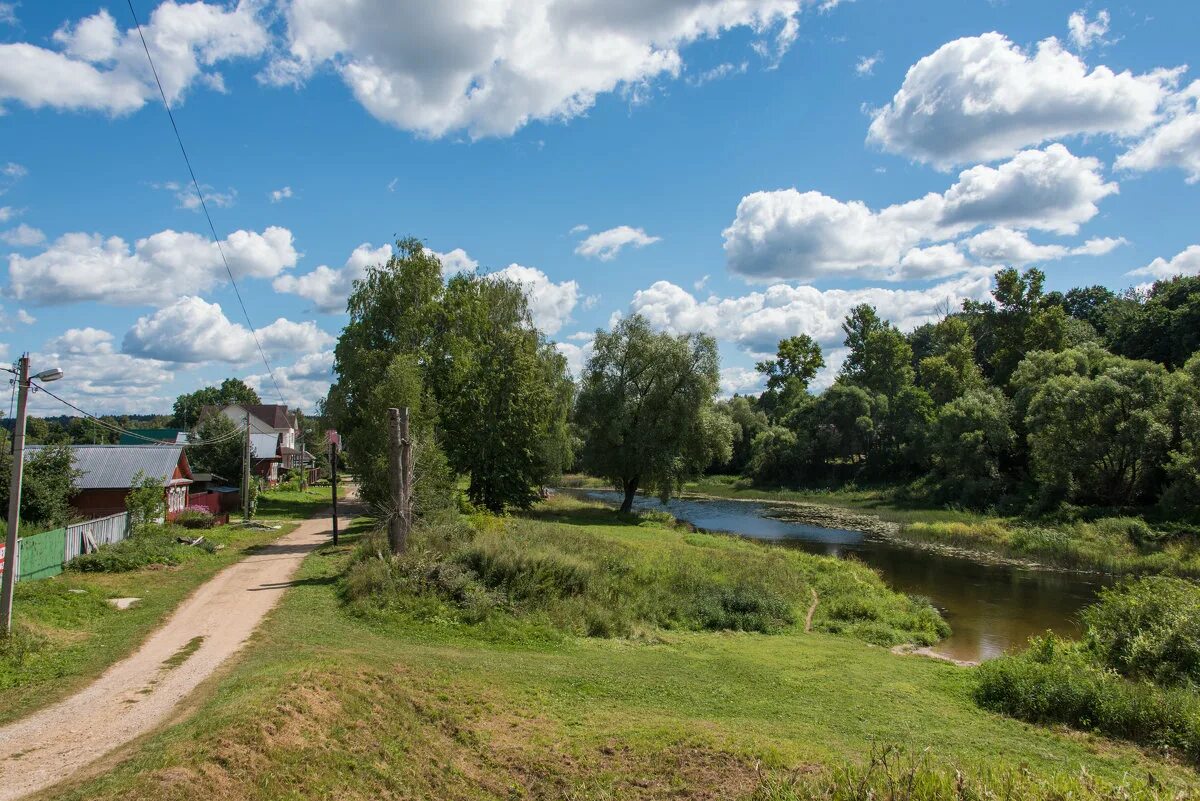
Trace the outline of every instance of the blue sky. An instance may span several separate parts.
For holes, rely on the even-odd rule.
[[[721,340],[726,391],[754,389],[753,359],[783,336],[806,331],[821,340],[836,368],[840,316],[863,300],[907,328],[987,289],[998,264],[1042,265],[1052,289],[1099,282],[1118,290],[1176,272],[1200,273],[1200,120],[1195,38],[1200,12],[1195,3],[940,2],[759,0],[542,1],[438,4],[340,0],[190,4],[134,0],[213,216],[288,401],[310,408],[327,386],[345,286],[397,236],[416,235],[453,266],[500,272],[526,283],[538,319],[577,367],[586,356],[590,332],[636,310],[666,330],[708,330]],[[5,358],[28,351],[67,370],[60,392],[91,412],[165,411],[175,395],[231,374],[246,378],[274,394],[187,188],[187,173],[123,2],[0,3],[0,241],[8,270],[0,303]]]

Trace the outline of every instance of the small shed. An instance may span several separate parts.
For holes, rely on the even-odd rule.
[[[162,484],[168,519],[173,517],[187,505],[188,489],[194,480],[182,445],[72,445],[73,467],[80,473],[75,480],[76,493],[71,500],[71,506],[86,518],[101,517],[126,511],[126,499],[139,472]],[[28,446],[25,451],[26,460],[42,446]]]

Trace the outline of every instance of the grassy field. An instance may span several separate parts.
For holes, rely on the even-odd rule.
[[[1122,574],[1163,573],[1200,578],[1200,536],[1184,527],[1156,528],[1140,518],[1118,516],[1067,522],[1005,517],[906,502],[888,488],[833,490],[796,490],[755,488],[746,480],[731,476],[713,476],[685,485],[686,492],[725,498],[816,504],[866,514],[895,525],[890,535],[919,544],[933,544],[992,556],[1034,562],[1050,566]],[[604,486],[592,478],[575,478],[583,486]]]
[[[443,603],[395,603],[368,612],[349,600],[346,573],[370,525],[360,521],[337,548],[325,545],[306,560],[296,582],[229,674],[207,686],[208,696],[192,718],[148,740],[127,762],[61,796],[79,799],[182,799],[218,796],[231,799],[738,798],[867,798],[865,792],[810,791],[809,780],[869,787],[835,766],[865,762],[887,742],[937,763],[936,784],[946,792],[921,798],[958,798],[956,766],[973,775],[1017,775],[1025,785],[1066,784],[1072,794],[1040,797],[1101,798],[1107,783],[1133,782],[1133,793],[1112,798],[1163,798],[1198,779],[1192,770],[1092,735],[1054,731],[982,711],[971,700],[975,672],[924,658],[899,656],[857,638],[795,628],[774,634],[653,629],[627,637],[579,637],[555,627],[506,625],[493,619],[468,624]],[[630,543],[675,532],[560,504],[505,526],[527,538],[533,529],[566,545],[588,537]],[[737,557],[737,551],[709,550],[705,558],[720,563]],[[1148,776],[1165,787],[1159,792],[1138,791]],[[909,798],[878,793],[873,798]]]
[[[176,552],[182,562],[172,566],[155,565],[124,572],[79,572],[71,569],[54,578],[17,583],[14,602],[14,637],[0,643],[0,723],[10,721],[61,698],[98,676],[106,667],[132,652],[185,597],[220,570],[295,527],[286,521],[280,529],[266,530],[244,529],[237,525],[178,533],[203,534],[210,543],[225,546],[213,552],[179,546]],[[287,521],[305,519],[328,504],[328,486],[302,493],[264,493],[260,502],[260,519]],[[107,602],[108,598],[135,597],[142,599],[127,610],[118,610]]]

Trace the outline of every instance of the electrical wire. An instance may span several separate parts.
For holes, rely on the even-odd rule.
[[[217,248],[242,311],[261,357],[281,402],[286,406],[287,402],[283,395],[247,310],[241,294],[223,250],[199,183],[197,179],[161,82],[144,36],[140,22],[134,9],[132,0],[127,0],[128,6],[136,27],[176,138],[187,167],[202,209],[208,223],[213,240]]]
[[[162,445],[177,445],[191,446],[216,444],[232,440],[243,436],[247,430],[245,426],[240,426],[235,430],[209,440],[192,440],[182,443],[156,439],[132,430],[125,429],[120,426],[104,420],[86,411],[52,392],[44,386],[30,381],[30,386],[36,390],[42,392],[71,409],[91,420],[100,426],[116,433],[131,436],[151,444]]]

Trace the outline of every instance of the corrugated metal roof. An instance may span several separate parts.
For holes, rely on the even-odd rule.
[[[274,433],[266,434],[251,432],[250,436],[251,440],[251,449],[254,456],[261,459],[276,457],[278,450],[279,435]]]
[[[175,445],[73,445],[72,449],[74,454],[73,467],[82,473],[75,480],[76,489],[100,489],[129,488],[135,475],[140,471],[146,476],[160,480],[164,487],[171,481],[173,474],[180,461],[183,447]],[[40,450],[42,446],[27,446],[24,459],[28,459],[34,453]]]

